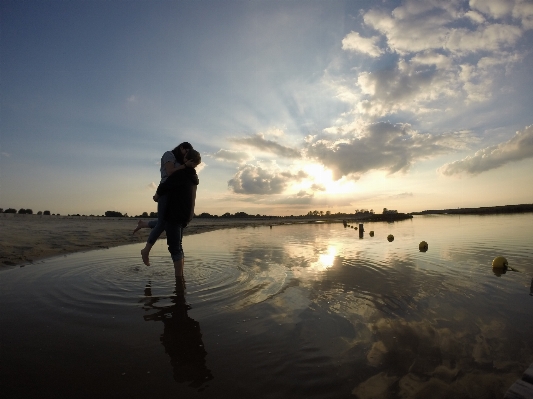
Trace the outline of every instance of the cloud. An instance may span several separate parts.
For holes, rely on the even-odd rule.
[[[363,72],[358,75],[357,84],[366,99],[358,103],[358,112],[374,116],[381,116],[399,111],[404,109],[414,111],[419,104],[426,103],[437,100],[442,97],[451,96],[455,97],[461,86],[456,83],[454,88],[451,70],[440,70],[431,66],[419,66],[423,58],[419,58],[417,64],[409,63],[401,59],[393,68],[371,72]],[[435,57],[435,61],[445,62]],[[429,58],[425,58],[424,62],[429,62]]]
[[[470,0],[470,7],[494,19],[500,19],[511,16],[513,18],[520,21],[524,30],[533,29],[533,3],[528,0]]]
[[[517,1],[515,6],[509,6],[507,0],[487,2],[486,0],[471,2],[477,10],[462,11],[462,3],[455,1],[447,2],[425,1],[416,1],[410,0],[403,5],[394,9],[391,14],[381,10],[370,10],[364,14],[364,23],[379,32],[387,38],[387,44],[392,51],[402,55],[423,51],[444,49],[454,54],[460,54],[484,51],[495,51],[514,44],[522,33],[520,27],[503,23],[482,23],[485,19],[478,11],[487,13],[494,18],[499,18],[512,13],[515,8],[524,26],[529,26],[530,20],[529,14],[533,16],[533,12],[525,2]],[[457,25],[462,18],[467,18],[476,22],[474,29]]]
[[[485,22],[485,18],[484,17],[481,13],[471,10],[465,13],[465,17],[467,17],[471,19],[474,22],[478,24],[481,24]]]
[[[362,38],[358,32],[352,31],[342,40],[342,49],[347,51],[358,52],[368,55],[372,57],[376,57],[380,56],[384,51],[376,44],[379,40],[378,36],[367,38],[363,37]]]
[[[246,152],[221,149],[211,156],[216,159],[216,160],[230,162],[243,163],[247,162],[253,158],[253,156]]]
[[[299,158],[301,155],[299,151],[295,149],[281,145],[274,141],[265,139],[263,133],[258,133],[248,137],[242,138],[235,138],[229,139],[233,142],[255,148],[261,151],[266,152],[273,153],[281,157],[290,158]]]
[[[1,152],[0,155],[4,157],[10,157],[10,154],[6,152]]]
[[[469,0],[470,7],[488,15],[493,18],[501,18],[512,13],[515,1],[505,0]]]
[[[411,192],[403,192],[405,193],[401,193],[389,196],[389,198],[397,199],[408,198],[413,197],[413,193]]]
[[[482,149],[478,151],[472,156],[468,156],[461,160],[446,164],[443,167],[439,168],[439,172],[446,176],[450,176],[463,173],[472,175],[476,175],[486,171],[500,167],[508,163],[517,161],[529,158],[533,158],[533,124],[518,132],[509,140],[500,144]]]
[[[386,170],[389,174],[408,171],[415,162],[462,148],[469,139],[464,132],[455,132],[439,134],[422,134],[412,129],[409,124],[376,123],[367,126],[363,132],[352,132],[352,137],[344,136],[340,139],[320,138],[316,136],[307,143],[307,156],[319,161],[333,172],[333,179],[338,180],[344,176],[354,179],[358,179],[365,173],[372,170]]]
[[[317,183],[313,184],[312,184],[310,188],[313,192],[320,191],[326,191],[326,187],[325,186],[321,184],[315,184]]]
[[[158,186],[153,182],[151,182],[151,183],[147,185],[147,188],[151,190],[156,190]]]
[[[300,198],[312,198],[314,195],[314,193],[309,193],[304,190],[301,190],[297,193],[296,193],[295,197]]]
[[[277,170],[269,170],[260,166],[248,165],[240,167],[234,177],[228,181],[228,186],[234,193],[249,194],[279,194],[283,192],[289,183],[301,180],[307,176],[306,172],[300,171],[295,174],[289,172],[285,172]]]

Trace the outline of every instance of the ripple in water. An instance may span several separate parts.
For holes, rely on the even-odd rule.
[[[434,388],[459,398],[474,385],[481,388],[473,397],[499,397],[533,360],[532,331],[533,251],[526,238],[531,236],[532,214],[500,217],[456,216],[422,217],[394,224],[376,223],[365,227],[376,235],[359,239],[358,233],[339,224],[295,225],[217,231],[184,238],[187,283],[184,291],[175,281],[171,262],[164,242],[157,242],[151,254],[152,267],[143,266],[139,254],[142,244],[70,255],[0,272],[0,293],[3,363],[1,386],[14,396],[80,397],[80,386],[87,396],[112,397],[118,389],[127,396],[192,397],[206,394],[269,397],[372,397],[378,391],[389,397],[414,397]],[[491,260],[497,255],[505,255],[516,271],[497,276],[491,272]],[[429,252],[419,253],[417,244],[422,240],[429,242]],[[390,232],[396,236],[391,244],[385,238]]]

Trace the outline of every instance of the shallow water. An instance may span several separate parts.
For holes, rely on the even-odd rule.
[[[419,216],[399,223],[367,223],[363,240],[354,229],[337,224],[304,224],[224,230],[184,237],[187,282],[185,292],[176,289],[171,263],[164,241],[158,241],[152,252],[150,268],[140,262],[140,244],[65,256],[0,272],[0,307],[1,351],[0,390],[9,397],[69,398],[76,397],[180,397],[341,398],[421,398],[434,397],[499,398],[533,361],[533,246],[533,214],[491,216]],[[498,276],[492,272],[491,260],[500,254],[506,257],[514,270]],[[421,240],[427,241],[430,249],[424,253],[417,248]],[[386,240],[388,233],[395,236],[393,243]]]

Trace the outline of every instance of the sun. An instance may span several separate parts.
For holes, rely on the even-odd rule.
[[[355,184],[353,182],[342,179],[335,181],[332,177],[332,171],[319,164],[307,164],[301,168],[307,173],[308,177],[293,187],[294,190],[301,191],[299,190],[311,191],[317,194],[323,193],[323,194],[328,195],[352,193],[356,190]]]

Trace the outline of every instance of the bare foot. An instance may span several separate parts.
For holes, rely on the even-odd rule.
[[[146,221],[139,220],[137,226],[134,230],[132,234],[134,234],[139,230],[142,228],[146,228],[149,227]]]
[[[150,266],[149,257],[149,253],[150,251],[145,248],[142,251],[141,249],[141,254],[143,262],[146,266]]]

